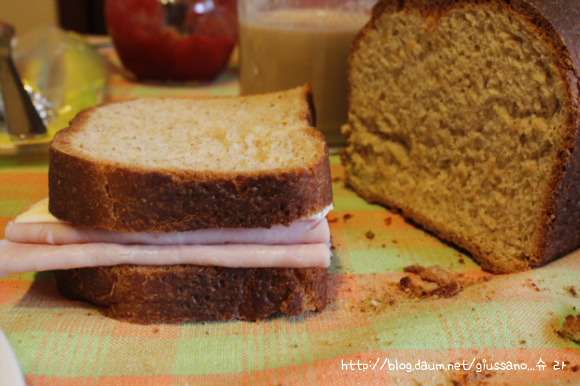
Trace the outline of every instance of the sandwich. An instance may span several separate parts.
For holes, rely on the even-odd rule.
[[[72,120],[69,127],[57,133],[50,146],[49,177],[49,197],[18,217],[7,226],[5,240],[0,241],[0,275],[22,272],[54,270],[58,290],[66,297],[93,303],[106,315],[125,321],[142,324],[235,319],[262,320],[280,310],[290,316],[324,309],[327,301],[326,271],[331,259],[329,226],[325,216],[333,208],[328,151],[323,135],[314,128],[314,113],[310,88],[303,86],[289,91],[240,97],[196,99],[146,98],[101,105],[83,111]]]

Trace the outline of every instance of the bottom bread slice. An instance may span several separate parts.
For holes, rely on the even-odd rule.
[[[188,321],[209,321],[233,319],[241,319],[253,321],[265,319],[279,310],[290,316],[297,316],[307,311],[322,311],[327,303],[326,268],[231,268],[212,266],[180,265],[162,266],[121,265],[118,266],[80,268],[54,271],[59,292],[68,299],[87,301],[99,307],[102,313],[116,319],[139,324],[164,323],[180,323]]]

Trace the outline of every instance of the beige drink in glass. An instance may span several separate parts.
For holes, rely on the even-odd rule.
[[[323,132],[330,146],[338,146],[344,143],[344,138],[340,132],[340,126],[347,121],[347,59],[350,46],[355,35],[363,27],[370,17],[369,13],[371,5],[353,10],[344,9],[300,7],[249,12],[243,10],[245,0],[241,0],[240,17],[240,85],[242,94],[249,94],[288,89],[309,82],[313,90],[316,113],[317,128]]]

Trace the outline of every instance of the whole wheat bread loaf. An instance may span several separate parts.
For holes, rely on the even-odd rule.
[[[275,224],[287,224],[320,212],[332,204],[332,197],[328,151],[323,135],[313,127],[314,115],[309,86],[283,92],[241,97],[215,98],[195,100],[150,98],[107,104],[86,110],[72,121],[70,127],[59,132],[51,144],[49,178],[49,209],[52,214],[79,227],[106,229],[125,232],[161,232],[193,230],[207,228],[268,228]],[[98,306],[109,316],[134,323],[172,323],[232,319],[261,320],[278,311],[291,315],[325,309],[327,298],[326,268],[236,268],[209,266],[159,264],[154,266],[127,265],[59,270],[55,272],[58,290],[68,298],[87,301]]]
[[[310,89],[306,85],[289,91],[249,96],[196,99],[146,98],[107,104],[85,110],[71,122],[69,127],[57,133],[50,147],[49,183],[50,213],[77,226],[136,232],[168,232],[220,227],[236,228],[269,227],[276,224],[286,224],[319,212],[332,203],[332,197],[328,151],[323,135],[313,127],[314,113]]]
[[[349,139],[342,157],[346,170],[347,183],[365,198],[400,210],[410,219],[470,252],[485,269],[497,272],[511,272],[540,266],[580,246],[580,156],[579,150],[580,2],[559,0],[431,0],[382,0],[376,6],[371,20],[355,39],[349,61],[349,119],[343,130]]]

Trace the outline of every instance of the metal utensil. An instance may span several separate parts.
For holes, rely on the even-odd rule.
[[[4,22],[0,21],[0,86],[5,109],[6,121],[9,134],[19,140],[33,138],[44,135],[47,131],[45,126],[22,83],[12,59],[11,40],[15,32],[12,26]]]

